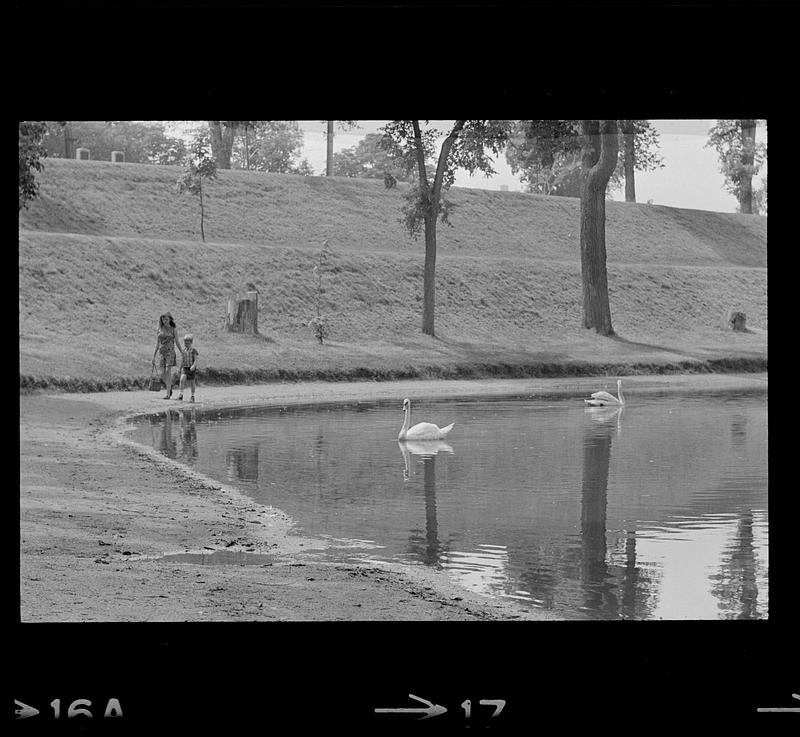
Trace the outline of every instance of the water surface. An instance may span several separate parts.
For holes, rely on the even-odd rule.
[[[299,533],[328,539],[327,557],[388,559],[432,568],[473,592],[564,615],[598,619],[673,619],[766,618],[768,610],[767,394],[728,393],[687,396],[653,395],[629,398],[626,408],[586,409],[579,398],[541,399],[519,398],[412,402],[413,422],[456,423],[446,442],[399,443],[396,439],[402,420],[402,397],[395,402],[215,412],[209,416],[185,407],[137,424],[134,437],[220,481],[235,484],[257,502],[281,508],[295,520]]]

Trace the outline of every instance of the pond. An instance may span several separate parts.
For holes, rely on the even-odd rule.
[[[222,482],[234,484],[256,502],[276,507],[291,515],[299,534],[324,538],[329,545],[319,554],[335,560],[389,560],[432,568],[469,591],[511,602],[514,606],[541,608],[571,619],[761,619],[768,615],[767,399],[764,392],[629,397],[623,408],[585,408],[581,398],[537,398],[519,397],[412,402],[413,420],[456,425],[445,441],[397,442],[402,419],[402,396],[397,401],[235,410],[205,414],[191,407],[138,420],[132,437]]]

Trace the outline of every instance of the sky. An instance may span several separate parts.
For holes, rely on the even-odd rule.
[[[737,200],[724,189],[724,178],[720,172],[717,154],[713,148],[705,148],[709,130],[716,121],[708,119],[686,119],[682,120],[656,120],[650,121],[660,134],[660,151],[665,166],[654,172],[636,172],[636,196],[638,202],[683,208],[729,212],[737,211]],[[458,172],[454,186],[494,190],[506,186],[509,191],[524,191],[523,185],[511,171],[502,152],[493,165],[497,173],[489,179],[481,175],[471,176],[463,171]],[[320,121],[298,121],[304,133],[304,148],[302,157],[307,159],[316,174],[324,174],[326,153],[325,124]],[[355,146],[367,133],[376,132],[387,121],[358,121],[360,128],[349,131],[335,130],[334,152]],[[450,121],[431,121],[431,125],[443,130]],[[765,130],[759,126],[757,140],[765,140]],[[613,194],[614,200],[624,200],[624,190]],[[754,179],[754,189],[761,185],[761,173]]]

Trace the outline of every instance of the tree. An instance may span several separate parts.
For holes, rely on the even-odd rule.
[[[41,159],[47,157],[47,152],[42,143],[47,131],[47,124],[43,121],[19,121],[19,211],[28,206],[28,202],[38,196],[39,186],[34,174],[44,169]]]
[[[507,137],[509,121],[467,120],[456,120],[442,142],[432,180],[429,176],[425,160],[435,153],[436,140],[442,134],[434,129],[422,130],[419,120],[396,120],[384,126],[383,146],[406,174],[416,169],[416,182],[405,196],[406,203],[403,209],[403,220],[410,234],[416,238],[424,228],[425,252],[422,333],[434,336],[436,240],[436,227],[438,219],[447,224],[454,205],[445,199],[446,192],[454,182],[456,169],[463,168],[471,174],[479,170],[488,176],[494,173],[486,149],[497,156]]]
[[[383,144],[384,134],[378,133],[369,133],[354,146],[343,149],[333,155],[333,175],[360,178],[385,178],[387,173],[393,178],[398,178],[413,183],[417,181],[418,176],[416,170],[405,174],[399,171],[396,163],[391,157]],[[431,165],[426,163],[426,169],[429,180],[434,180],[435,170]]]
[[[244,121],[208,121],[211,151],[219,169],[230,169],[232,150],[236,131]]]
[[[513,172],[519,175],[522,182],[527,183],[528,192],[540,194],[579,197],[582,179],[580,155],[581,151],[580,134],[577,120],[521,120],[515,122],[506,149],[506,158]]]
[[[718,153],[721,171],[725,178],[725,186],[727,191],[734,195],[739,203],[739,211],[746,214],[753,214],[753,196],[752,179],[759,171],[767,156],[767,148],[765,143],[756,141],[756,132],[759,121],[752,119],[719,119],[709,131],[709,139],[705,147],[713,147]]]
[[[324,122],[326,123],[326,176],[333,176],[333,149],[334,131],[335,123],[338,123],[341,130],[350,130],[358,127],[356,121],[352,120],[336,121],[329,120]]]
[[[605,219],[605,201],[608,182],[617,164],[619,141],[617,120],[581,120],[582,142],[582,162],[584,175],[580,201],[580,241],[583,300],[583,323],[585,328],[592,328],[602,335],[609,336],[614,334],[609,303],[606,263]]]
[[[213,180],[217,175],[217,164],[215,159],[209,155],[207,138],[199,135],[190,146],[190,157],[188,163],[188,170],[176,180],[176,189],[179,195],[187,191],[191,194],[199,197],[201,238],[204,242],[204,212],[203,189],[203,179]]]
[[[143,163],[177,165],[181,165],[187,153],[185,141],[166,134],[164,124],[156,121],[144,122],[120,121],[71,121],[66,123],[50,123],[44,143],[49,155],[69,158],[73,155],[76,146],[88,148],[93,159],[111,161],[111,151],[123,151],[126,163]]]
[[[753,193],[753,214],[762,214],[766,216],[768,213],[767,184],[766,176],[762,181],[762,186]]]
[[[583,178],[583,171],[581,161],[581,141],[579,120],[522,120],[517,122],[506,150],[506,157],[513,173],[518,174],[529,192],[548,195],[580,197]],[[648,171],[664,165],[658,151],[658,134],[649,121],[643,120],[620,121],[620,154],[618,164],[610,179],[607,192],[615,191],[625,184],[627,201],[635,201],[635,186],[634,171]]]
[[[242,124],[243,135],[234,144],[230,161],[234,167],[268,172],[312,175],[313,171],[306,159],[299,160],[304,141],[303,133],[296,121],[247,121]]]
[[[658,133],[648,120],[619,120],[620,134],[620,150],[618,171],[621,169],[625,184],[625,202],[636,202],[635,185],[635,171],[650,171],[664,166],[663,160],[658,152],[659,146]]]

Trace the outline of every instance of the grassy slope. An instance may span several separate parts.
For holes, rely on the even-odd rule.
[[[608,263],[613,320],[619,339],[605,339],[581,328],[578,200],[476,190],[453,190],[453,227],[440,226],[437,272],[437,340],[421,335],[422,244],[407,237],[399,223],[402,194],[376,181],[224,171],[208,188],[206,243],[198,242],[197,201],[173,193],[178,168],[49,160],[41,177],[41,195],[19,219],[20,372],[23,384],[52,378],[70,386],[67,377],[112,383],[122,377],[143,377],[148,373],[158,313],[170,310],[182,331],[194,332],[206,380],[280,375],[312,375],[316,372],[400,375],[470,375],[479,365],[513,365],[524,374],[546,371],[540,364],[575,361],[611,364],[660,364],[734,356],[762,360],[766,352],[766,220],[758,217],[619,203],[608,203]],[[223,330],[226,299],[253,281],[260,290],[259,338],[230,335]],[[323,309],[333,327],[330,343],[319,347],[305,324],[314,313],[316,257],[325,237],[334,250],[323,276]],[[732,308],[745,310],[754,333],[734,334],[725,329],[726,312]]]

